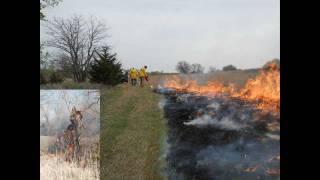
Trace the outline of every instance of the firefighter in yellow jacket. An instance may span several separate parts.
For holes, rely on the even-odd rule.
[[[145,66],[141,68],[139,72],[140,84],[141,88],[142,87],[144,83],[143,82],[144,80],[148,81],[148,75],[146,70],[147,68],[147,66]]]
[[[131,68],[129,72],[129,78],[130,76],[132,86],[135,86],[137,84],[138,72],[135,68]]]

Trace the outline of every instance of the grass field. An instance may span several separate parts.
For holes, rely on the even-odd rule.
[[[101,180],[114,179],[164,179],[161,176],[161,171],[164,161],[160,159],[161,155],[161,148],[164,141],[165,133],[166,129],[162,111],[158,106],[159,101],[161,97],[151,91],[151,89],[147,86],[143,88],[137,87],[130,87],[127,85],[121,85],[113,88],[102,89],[101,96],[101,152]]]
[[[62,152],[57,152],[55,153],[49,152],[49,147],[53,147],[55,142],[56,138],[55,136],[40,136],[40,179],[43,180],[99,180],[100,173],[99,164],[99,136],[96,136],[88,138],[86,137],[82,138],[80,143],[82,147],[86,152],[81,158],[81,162],[80,160],[78,164],[75,160],[70,162],[65,161],[65,154]]]
[[[166,178],[160,174],[165,166],[165,160],[162,158],[166,131],[165,119],[163,117],[163,112],[158,106],[161,96],[152,92],[150,86],[156,87],[164,79],[169,78],[173,75],[155,75],[150,77],[149,85],[143,88],[137,87],[131,87],[126,84],[122,84],[114,87],[110,87],[102,85],[94,85],[86,83],[78,84],[68,82],[58,85],[52,85],[42,86],[43,89],[51,88],[80,89],[94,89],[96,88],[101,90],[101,110],[100,135],[101,141],[100,152],[100,176],[101,180],[120,179],[128,179],[133,180],[138,179],[153,180]],[[223,82],[227,84],[231,82],[243,86],[248,78],[252,78],[258,74],[255,71],[251,72],[243,71],[239,71],[222,72],[218,72],[210,74],[200,75],[194,78],[203,80],[204,82],[209,79]]]
[[[64,160],[64,156],[59,154],[47,154],[43,153],[41,154],[40,155],[40,179],[43,180],[99,180],[99,166],[97,162],[98,161],[93,161],[89,164],[88,164],[84,167],[79,166],[76,162],[67,162]]]

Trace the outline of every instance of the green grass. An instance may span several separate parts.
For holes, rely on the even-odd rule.
[[[80,83],[75,83],[72,81],[65,81],[60,84],[53,84],[41,85],[39,89],[100,89],[101,98],[100,113],[101,111],[100,128],[100,174],[101,180],[120,179],[131,179],[129,180],[142,179],[151,180],[166,179],[160,175],[165,165],[165,161],[163,157],[163,151],[165,139],[166,129],[165,121],[163,117],[163,112],[158,106],[161,96],[152,92],[148,85],[144,88],[136,87],[130,87],[124,84],[113,87],[99,84],[92,84],[88,82]]]
[[[163,179],[160,174],[164,161],[160,159],[162,142],[166,129],[162,110],[158,106],[160,96],[151,92],[151,89],[147,87],[143,88],[135,87],[130,87],[126,85],[122,85],[115,87],[101,90],[101,148],[101,180],[112,179]]]

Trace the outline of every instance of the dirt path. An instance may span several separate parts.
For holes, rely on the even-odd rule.
[[[163,162],[159,159],[161,151],[161,145],[165,132],[165,123],[162,111],[158,107],[160,96],[151,92],[149,88],[130,87],[122,85],[111,89],[102,90],[101,113],[101,179],[162,179],[160,175],[160,167]]]

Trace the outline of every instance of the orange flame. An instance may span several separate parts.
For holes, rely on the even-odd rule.
[[[210,96],[215,96],[224,93],[234,93],[234,89],[235,89],[233,85],[225,86],[222,83],[210,81],[204,86],[199,86],[196,80],[183,80],[177,76],[174,76],[172,79],[168,80],[164,83],[164,87],[174,89],[178,92],[186,92],[193,93],[201,95]]]
[[[260,168],[260,165],[258,164],[252,167],[247,168],[242,171],[247,172],[251,172],[251,173],[256,171],[259,166]]]
[[[231,97],[240,99],[251,102],[255,102],[256,108],[267,111],[273,112],[279,115],[280,109],[280,71],[271,63],[268,70],[261,70],[259,74],[256,78],[248,80],[245,86],[241,89],[237,91],[234,84],[231,84],[227,86],[223,85],[222,83],[210,81],[205,85],[199,86],[196,80],[183,80],[177,76],[165,81],[164,87],[174,89],[179,92],[185,92],[194,93],[199,95],[210,96],[217,96],[223,94],[227,94]]]
[[[280,169],[275,168],[271,169],[268,168],[265,172],[269,175],[272,176],[279,176],[280,174]]]
[[[259,101],[257,108],[264,110],[269,109],[269,110],[273,110],[277,112],[280,110],[280,72],[277,70],[271,69],[273,70],[267,71],[261,71],[259,75],[254,79],[249,79],[244,88],[239,91],[239,93],[234,94],[234,96],[249,101]]]

